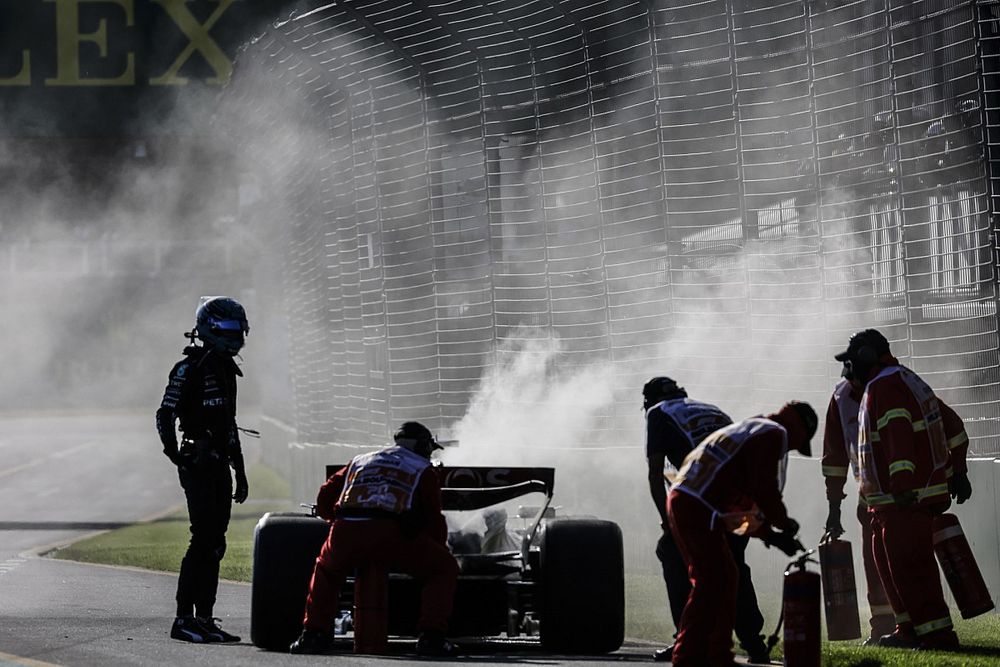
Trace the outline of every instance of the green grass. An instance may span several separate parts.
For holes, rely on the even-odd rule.
[[[156,520],[136,524],[81,540],[50,554],[57,558],[86,562],[135,567],[177,573],[189,540],[188,519],[185,509]],[[232,517],[227,535],[227,552],[220,566],[220,576],[228,580],[249,582],[251,578],[253,530],[260,517],[268,511],[286,511],[295,509],[289,499],[290,493],[288,485],[274,472],[263,466],[256,465],[247,470],[252,500],[242,505],[234,505]]]
[[[837,642],[823,642],[823,667],[1000,667],[1000,614],[986,614],[970,620],[962,620],[955,609],[952,615],[963,649],[959,652],[917,652],[904,650],[860,647],[860,640]],[[658,574],[642,573],[628,573],[626,577],[626,636],[666,644],[670,643],[673,631],[663,580]],[[769,612],[777,613],[779,600],[763,600],[758,601],[767,618],[764,630],[765,635],[773,632],[777,618],[771,619]],[[782,654],[780,641],[771,655],[779,661]],[[862,628],[867,630],[867,618],[863,616],[866,610],[862,604]]]
[[[291,488],[288,482],[272,469],[261,464],[252,464],[247,471],[251,499],[284,500],[291,501]]]
[[[638,639],[669,642],[673,632],[673,625],[668,608],[665,585],[660,574],[638,573],[626,573],[626,636]]]
[[[963,648],[957,652],[920,652],[896,649],[862,648],[854,642],[843,642],[825,643],[823,650],[823,667],[995,667],[1000,665],[1000,615],[990,613],[970,620],[962,620],[953,609],[952,615]]]
[[[151,522],[137,524],[82,540],[56,552],[54,557],[85,562],[131,566],[153,570],[177,572],[189,538],[186,511],[181,511]],[[860,647],[857,641],[823,643],[823,667],[1000,667],[1000,615],[988,614],[965,622],[953,611],[957,631],[964,649],[956,653],[922,652]],[[219,572],[224,579],[249,582],[251,577],[253,529],[261,516],[267,511],[287,511],[295,508],[291,502],[288,484],[272,471],[262,466],[252,466],[249,473],[252,503],[235,505],[227,537],[227,551]],[[626,636],[669,644],[673,629],[669,614],[663,581],[658,573],[628,573],[626,580]],[[760,600],[764,612],[777,610],[778,600]],[[763,632],[773,632],[773,622],[769,617]],[[781,644],[774,651],[773,657],[780,660]]]

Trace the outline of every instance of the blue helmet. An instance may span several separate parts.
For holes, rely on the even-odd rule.
[[[244,336],[249,333],[249,326],[243,306],[237,300],[224,296],[204,297],[196,312],[195,334],[208,346],[231,355],[236,355],[244,345]]]

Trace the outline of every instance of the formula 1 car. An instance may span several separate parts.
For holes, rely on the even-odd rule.
[[[530,493],[545,494],[542,506],[518,509],[525,526],[487,535],[451,531],[448,540],[460,569],[449,635],[456,637],[526,637],[539,642],[544,649],[559,653],[602,654],[618,650],[624,639],[624,577],[622,532],[616,523],[590,517],[556,516],[553,506],[554,468],[437,467],[442,483],[442,504],[445,514],[486,510]],[[260,648],[284,651],[299,634],[313,565],[330,527],[325,520],[305,513],[267,513],[259,520],[254,533],[251,623],[251,641]],[[390,636],[415,636],[420,594],[420,584],[404,574],[389,573],[388,629]],[[340,610],[353,609],[354,579],[348,578],[341,595]],[[501,510],[486,514],[486,525],[507,515]],[[328,476],[343,466],[327,466]]]

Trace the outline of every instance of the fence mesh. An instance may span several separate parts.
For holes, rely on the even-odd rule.
[[[290,358],[298,436],[305,443],[381,444],[394,424],[413,417],[445,430],[464,417],[483,378],[532,354],[550,376],[568,377],[598,367],[611,395],[593,409],[587,438],[610,447],[640,444],[637,396],[644,378],[669,372],[701,398],[721,402],[737,416],[771,408],[794,396],[824,406],[839,369],[830,358],[854,329],[876,325],[888,335],[899,358],[923,375],[967,421],[975,455],[1000,453],[994,228],[1000,137],[998,5],[994,2],[741,0],[587,2],[583,0],[359,0],[315,6],[280,24],[248,48],[233,88],[246,105],[266,86],[282,103],[259,106],[260,121],[297,136],[270,142],[267,167],[283,222],[285,308],[295,327]],[[531,393],[491,398],[530,408]]]

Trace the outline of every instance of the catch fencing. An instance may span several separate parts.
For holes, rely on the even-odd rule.
[[[831,358],[855,329],[876,325],[888,335],[897,356],[924,376],[965,419],[978,456],[1000,453],[994,215],[999,209],[998,3],[895,0],[619,0],[595,3],[583,0],[354,0],[319,4],[277,22],[241,55],[229,97],[253,112],[255,155],[270,187],[266,206],[245,215],[278,220],[285,290],[268,308],[287,313],[294,424],[300,444],[377,445],[404,419],[418,419],[446,432],[464,417],[484,377],[534,354],[550,383],[572,382],[588,368],[600,368],[611,395],[588,417],[587,442],[614,449],[640,446],[639,387],[652,374],[671,374],[701,398],[721,402],[737,416],[776,407],[791,397],[810,400],[822,411],[840,369]]]

